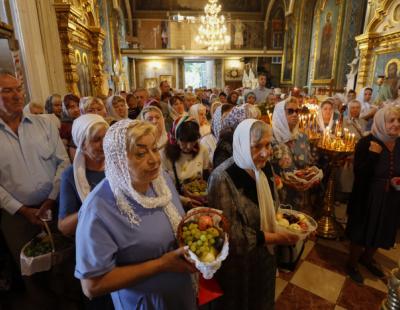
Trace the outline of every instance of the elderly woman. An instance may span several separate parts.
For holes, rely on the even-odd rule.
[[[185,108],[184,101],[183,97],[176,95],[174,95],[174,96],[170,98],[168,106],[169,112],[168,116],[165,119],[165,124],[167,132],[170,132],[172,128],[174,122],[177,118],[182,117],[187,115],[187,112],[185,112]]]
[[[151,123],[155,126],[157,127],[157,145],[161,151],[164,147],[165,147],[168,142],[168,136],[165,127],[164,119],[163,114],[159,107],[158,107],[154,105],[149,105],[145,107],[144,107],[139,116],[140,119],[147,122]]]
[[[96,114],[104,118],[104,120],[107,116],[107,111],[105,106],[103,102],[100,98],[94,97],[84,97],[82,98],[81,98],[79,106],[80,108],[81,115],[88,114]]]
[[[189,112],[189,116],[193,117],[198,123],[200,127],[200,144],[204,146],[208,151],[210,162],[212,162],[214,152],[216,147],[217,141],[215,137],[212,133],[210,124],[208,122],[206,115],[206,107],[202,104],[195,104],[190,108]]]
[[[112,96],[107,99],[106,104],[108,115],[112,120],[112,124],[120,120],[127,119],[128,117],[128,106],[124,98],[120,96],[114,95],[116,96]]]
[[[94,187],[105,177],[104,170],[104,164],[103,139],[109,126],[102,116],[91,114],[87,114],[79,117],[74,121],[72,129],[72,136],[77,149],[73,164],[64,171],[61,177],[60,197],[58,225],[59,230],[65,235],[74,237],[78,221],[78,212],[83,202]],[[111,298],[108,294],[89,301],[86,298],[85,303],[89,308],[104,309],[113,309]],[[72,286],[81,292],[80,285],[75,281]],[[73,263],[72,271],[76,262],[73,261],[68,263]],[[73,272],[71,271],[71,277]]]
[[[46,99],[45,105],[45,109],[48,114],[54,114],[60,121],[62,117],[62,102],[61,95],[57,94],[53,94]]]
[[[395,243],[400,215],[400,192],[390,185],[394,177],[400,177],[400,109],[393,107],[386,107],[375,113],[371,134],[360,139],[356,147],[354,161],[354,171],[355,177],[353,189],[348,206],[348,221],[346,229],[347,235],[351,242],[350,253],[348,263],[348,274],[355,282],[363,283],[363,278],[357,268],[358,262],[365,266],[372,274],[380,278],[384,277],[382,270],[372,258],[378,248],[390,249]]]
[[[233,138],[233,157],[227,160],[212,172],[208,188],[210,205],[223,211],[231,225],[230,236],[230,254],[216,275],[218,281],[224,293],[222,297],[216,300],[216,309],[273,309],[275,289],[276,267],[273,247],[277,244],[295,244],[298,240],[297,236],[290,234],[276,232],[275,211],[273,196],[276,192],[272,180],[273,176],[271,166],[267,163],[271,153],[272,130],[268,124],[252,119],[248,119],[241,122],[236,129]]]
[[[103,139],[109,126],[102,116],[92,114],[86,114],[79,117],[73,122],[72,133],[73,140],[77,148],[73,164],[63,172],[61,180],[60,199],[58,227],[61,232],[66,235],[74,235],[78,220],[78,212],[83,202],[94,187],[105,177],[104,170],[104,162]]]
[[[261,113],[257,107],[253,105],[247,104],[242,105],[233,107],[222,120],[221,123],[220,135],[213,158],[213,166],[214,168],[218,166],[227,159],[231,157],[233,152],[233,146],[232,148],[233,138],[233,134],[235,130],[239,123],[246,119],[250,118],[257,119],[261,117]]]
[[[163,164],[165,169],[175,181],[176,188],[180,191],[182,184],[189,180],[198,179],[207,179],[209,174],[210,165],[209,155],[207,149],[199,143],[200,136],[198,123],[192,118],[187,115],[176,120],[169,135],[169,141],[163,154]],[[181,199],[185,206],[199,205],[198,201],[194,199],[190,199],[182,196]]]
[[[306,134],[300,133],[298,129],[300,108],[299,106],[298,99],[294,97],[290,97],[288,100],[282,101],[276,105],[272,120],[272,124],[274,139],[274,159],[273,159],[275,171],[282,175],[284,172],[297,170],[306,168],[314,163],[314,159],[311,153],[310,143]],[[282,191],[283,197],[283,201],[290,204],[294,207],[298,207],[301,203],[303,193],[288,186],[285,186]],[[303,190],[309,189],[306,186]]]
[[[111,293],[115,309],[196,309],[196,301],[190,274],[195,271],[194,267],[184,259],[185,248],[177,248],[177,227],[184,213],[174,186],[168,176],[160,172],[161,161],[157,145],[157,130],[155,126],[139,120],[121,120],[109,128],[104,140],[105,166],[106,178],[95,188],[85,201],[80,211],[76,239],[76,263],[75,276],[80,279],[84,293],[90,298],[107,293]]]

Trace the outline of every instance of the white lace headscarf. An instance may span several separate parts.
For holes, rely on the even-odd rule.
[[[135,211],[137,207],[130,202],[133,198],[142,208],[149,209],[162,208],[170,221],[171,226],[175,235],[180,221],[181,217],[172,201],[172,194],[161,172],[157,178],[151,184],[157,197],[148,197],[138,192],[133,188],[131,177],[129,172],[127,148],[127,138],[129,129],[143,123],[143,121],[126,119],[118,122],[111,126],[106,135],[103,141],[105,157],[105,174],[109,183],[118,207],[121,213],[126,216],[129,222],[133,225],[140,225],[141,220]]]
[[[275,209],[271,191],[267,178],[262,170],[256,167],[253,161],[251,153],[251,127],[258,120],[252,119],[245,119],[237,127],[234,133],[233,140],[233,157],[237,166],[243,169],[249,169],[255,172],[257,194],[260,212],[260,226],[262,231],[267,232],[276,232],[277,228],[275,213]],[[273,253],[273,246],[267,245],[270,252]]]
[[[77,148],[75,156],[73,162],[73,170],[75,185],[82,204],[89,193],[90,193],[91,189],[86,176],[86,166],[85,157],[83,149],[84,143],[90,128],[96,124],[100,123],[104,124],[107,128],[109,127],[108,123],[101,116],[94,114],[86,114],[82,115],[74,120],[72,128],[72,137],[75,144]]]
[[[272,118],[272,123],[273,133],[274,137],[278,143],[285,143],[292,140],[296,139],[298,133],[298,128],[299,124],[297,124],[295,128],[291,131],[289,127],[286,115],[285,108],[285,104],[289,101],[285,100],[278,103],[275,107],[274,112]]]

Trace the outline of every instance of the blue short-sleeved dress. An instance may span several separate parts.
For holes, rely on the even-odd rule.
[[[99,276],[111,271],[114,267],[140,263],[160,257],[165,253],[177,248],[176,240],[168,218],[162,208],[146,209],[132,201],[136,213],[141,219],[140,225],[132,225],[125,216],[119,210],[111,190],[108,180],[104,179],[88,196],[79,212],[79,218],[76,236],[76,263],[75,276],[80,279]],[[155,275],[132,286],[111,293],[115,309],[196,309],[196,299],[189,273],[169,273],[165,272]],[[165,175],[167,183],[173,194],[173,202],[180,214],[184,213],[177,193],[170,179]],[[154,191],[150,188],[146,195],[155,197]]]

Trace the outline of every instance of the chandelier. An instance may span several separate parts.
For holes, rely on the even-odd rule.
[[[221,6],[218,2],[218,0],[209,0],[204,9],[205,15],[200,16],[200,25],[198,30],[198,34],[195,38],[195,42],[208,46],[208,50],[216,50],[220,47],[230,42],[230,37],[227,33],[227,28],[225,24],[225,17],[222,15],[218,16],[221,10]]]

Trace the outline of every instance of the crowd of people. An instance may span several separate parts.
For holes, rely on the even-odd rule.
[[[76,259],[69,262],[57,279],[62,288],[57,293],[46,271],[23,279],[32,304],[48,309],[59,307],[60,301],[91,309],[197,309],[195,266],[184,257],[186,249],[177,245],[177,228],[185,212],[206,202],[185,194],[183,184],[200,178],[208,183],[207,206],[222,210],[230,224],[230,253],[215,276],[224,294],[212,302],[213,309],[273,309],[277,263],[274,248],[278,245],[295,245],[299,240],[298,235],[283,232],[276,227],[275,213],[280,204],[289,204],[296,209],[300,208],[301,195],[308,191],[315,196],[314,203],[320,209],[322,183],[303,188],[294,188],[280,182],[283,173],[316,165],[325,170],[324,159],[307,134],[299,130],[299,121],[306,102],[316,102],[319,107],[316,121],[320,132],[333,128],[340,122],[358,139],[354,155],[346,159],[338,175],[340,191],[348,193],[348,222],[345,233],[352,243],[347,267],[349,276],[359,284],[364,281],[356,266],[362,262],[375,277],[384,277],[382,270],[373,257],[378,248],[389,248],[394,246],[400,212],[400,193],[390,184],[394,177],[400,177],[400,107],[397,100],[376,105],[372,103],[372,88],[366,87],[357,95],[354,91],[327,98],[320,103],[295,89],[286,95],[279,89],[266,89],[266,76],[260,73],[257,89],[200,89],[172,90],[167,81],[162,81],[159,88],[139,89],[114,95],[111,89],[107,98],[52,94],[44,104],[31,102],[24,107],[24,90],[21,82],[8,72],[0,71],[0,194],[1,232],[12,257],[18,267],[22,247],[39,233],[50,211],[53,215],[54,229],[75,242]]]

